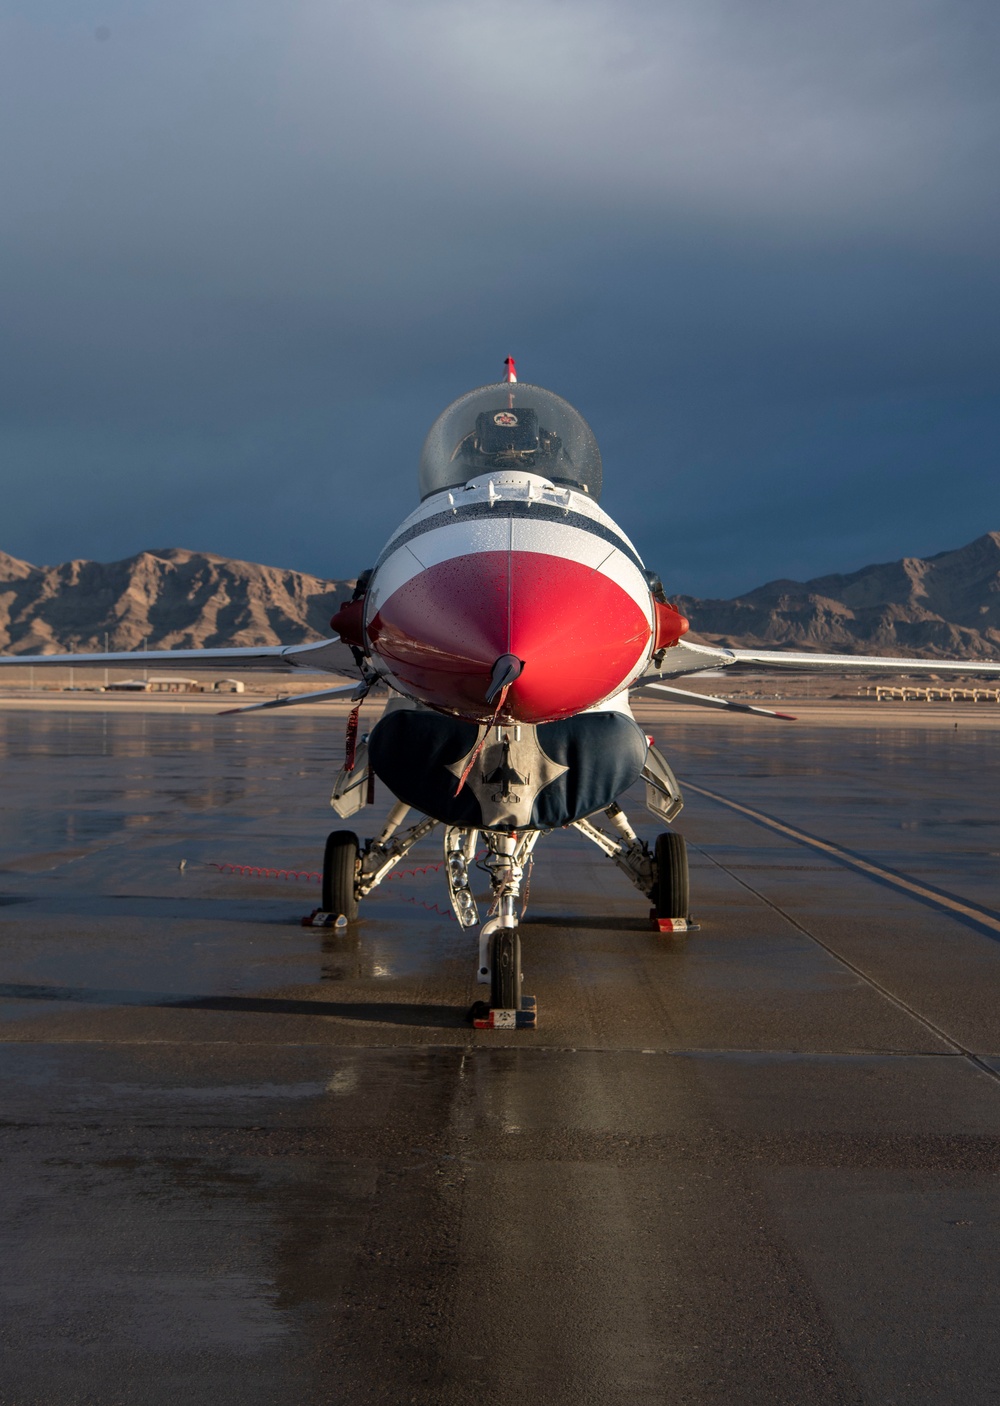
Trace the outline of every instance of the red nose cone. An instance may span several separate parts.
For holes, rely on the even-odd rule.
[[[405,689],[433,706],[485,721],[493,712],[485,701],[495,660],[509,652],[524,661],[524,670],[508,692],[503,714],[521,722],[538,722],[570,716],[615,693],[630,680],[650,641],[650,621],[632,597],[610,578],[583,564],[539,552],[480,552],[454,558],[420,572],[383,602],[367,630],[373,647]]]

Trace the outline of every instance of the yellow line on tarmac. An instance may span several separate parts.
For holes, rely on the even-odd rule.
[[[829,842],[814,837],[772,817],[687,781],[682,784],[688,789],[744,815],[757,822],[800,843],[827,854],[863,873],[876,877],[902,891],[913,894],[942,908],[970,919],[1000,934],[1000,919],[979,908],[938,892],[863,859]]]

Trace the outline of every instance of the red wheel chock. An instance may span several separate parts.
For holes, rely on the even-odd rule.
[[[301,919],[301,925],[305,927],[339,928],[348,926],[348,919],[343,915],[325,911],[321,909],[314,909],[311,913]]]
[[[486,1007],[485,1002],[477,1003],[478,1010],[474,1010],[472,1022],[475,1029],[535,1029],[537,1021],[537,1005],[535,997],[524,996],[519,1010]]]
[[[655,909],[650,909],[650,918],[653,928],[662,933],[684,933],[699,930],[700,925],[692,922],[690,918],[665,918],[657,916]]]

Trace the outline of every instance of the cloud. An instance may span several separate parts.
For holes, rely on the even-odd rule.
[[[879,487],[881,532],[859,535],[851,515],[859,480],[895,485],[947,462],[953,491],[946,511],[923,509],[927,530],[972,535],[987,528],[996,371],[996,10],[983,4],[890,0],[628,3],[599,0],[404,0],[215,0],[21,0],[0,21],[0,181],[5,194],[0,233],[0,452],[11,473],[3,547],[23,556],[115,555],[167,540],[344,575],[359,568],[410,501],[420,438],[446,400],[496,373],[510,350],[526,372],[576,401],[599,429],[608,459],[609,507],[642,521],[640,547],[697,575],[691,590],[722,589],[808,542],[818,570],[852,566],[838,552],[911,550],[902,534],[919,534],[919,503],[897,512]],[[712,523],[733,525],[721,566]]]
[[[995,136],[998,98],[989,44],[998,24],[990,8],[912,0],[848,0],[834,7],[796,0],[688,0],[675,4],[612,3],[608,0],[428,0],[296,1],[280,6],[225,0],[206,8],[183,0],[123,8],[120,18],[90,1],[72,8],[38,5],[39,22],[8,22],[3,94],[7,130],[22,134],[5,157],[15,211],[36,216],[72,211],[75,229],[102,248],[121,249],[137,231],[162,258],[218,261],[229,237],[241,233],[230,270],[238,276],[257,253],[281,252],[269,269],[276,287],[285,288],[290,255],[342,244],[363,262],[368,236],[376,235],[376,257],[404,235],[421,247],[419,219],[463,230],[463,213],[530,227],[556,208],[575,215],[599,202],[624,201],[624,212],[699,218],[724,212],[767,225],[791,218],[833,220],[837,228],[886,222],[902,233],[909,212],[918,209],[937,226],[957,218],[955,199],[975,204],[984,183],[975,163]],[[94,19],[106,13],[114,42],[93,44]],[[311,241],[309,215],[321,217]]]

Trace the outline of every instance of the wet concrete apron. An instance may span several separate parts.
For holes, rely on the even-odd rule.
[[[387,883],[348,933],[303,930],[297,919],[318,901],[316,884],[227,876],[209,863],[317,869],[343,727],[330,717],[229,718],[0,712],[0,1138],[2,1198],[2,1406],[462,1402],[626,1403],[992,1402],[1000,1356],[993,1306],[1000,1276],[997,1158],[1000,1130],[1000,945],[988,927],[875,880],[722,804],[692,793],[680,827],[690,840],[698,934],[666,940],[648,930],[644,903],[612,866],[573,835],[554,835],[540,846],[523,943],[527,985],[540,999],[537,1033],[471,1032],[461,1017],[475,995],[472,942],[448,919],[441,875],[416,873]],[[750,718],[693,726],[652,708],[646,720],[684,778],[995,915],[1000,824],[991,798],[995,732],[784,728]],[[434,865],[441,856],[430,841],[404,867]]]

